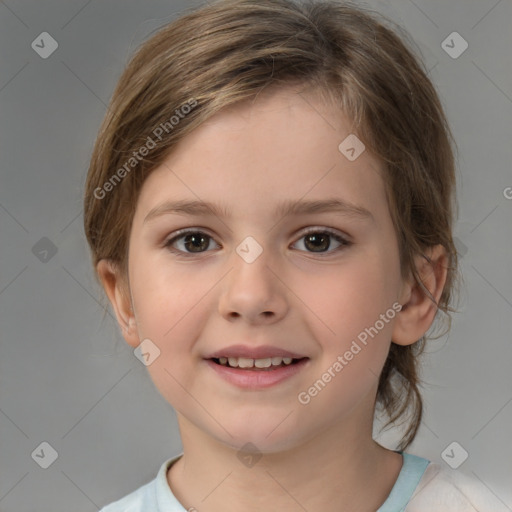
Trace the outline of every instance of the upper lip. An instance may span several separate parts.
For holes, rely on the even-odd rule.
[[[275,357],[288,357],[294,359],[299,359],[307,357],[290,351],[267,345],[257,346],[259,347],[253,347],[245,345],[231,345],[231,346],[218,350],[205,357],[205,359],[210,359],[224,357],[240,357],[254,359],[261,359]]]

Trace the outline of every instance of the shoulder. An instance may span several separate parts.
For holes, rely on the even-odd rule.
[[[158,510],[155,501],[155,480],[154,480],[142,486],[141,487],[120,499],[105,506],[98,512],[142,512],[145,510]]]
[[[168,486],[166,478],[167,471],[171,464],[181,457],[181,454],[165,461],[161,466],[155,478],[124,497],[103,507],[99,512],[145,512],[149,511],[156,512],[164,511],[169,512],[182,511],[183,509],[176,500]]]
[[[448,512],[509,512],[509,510],[489,488],[478,479],[463,472],[443,467],[435,463],[430,463],[427,467],[406,508],[406,512],[429,512],[433,510],[442,510]]]

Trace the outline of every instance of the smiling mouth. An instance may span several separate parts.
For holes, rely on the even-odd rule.
[[[273,357],[258,359],[230,357],[229,358],[223,357],[218,358],[211,358],[212,361],[221,366],[245,370],[260,371],[271,371],[283,367],[293,365],[308,358],[306,357],[297,359],[284,357]]]

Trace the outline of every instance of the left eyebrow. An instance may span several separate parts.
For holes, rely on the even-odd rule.
[[[330,198],[322,200],[312,200],[308,201],[294,200],[288,200],[283,202],[278,205],[274,212],[275,216],[280,218],[292,215],[322,213],[337,213],[343,215],[374,221],[374,217],[370,211],[362,206],[351,203],[338,198]],[[143,222],[144,224],[154,219],[163,215],[170,214],[200,216],[201,215],[213,215],[217,217],[232,217],[231,213],[224,205],[208,202],[196,200],[181,200],[177,201],[167,201],[152,209],[146,216]]]

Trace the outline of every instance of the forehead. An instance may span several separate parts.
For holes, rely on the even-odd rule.
[[[181,140],[168,157],[148,176],[139,197],[140,207],[146,214],[156,203],[175,199],[218,200],[246,208],[256,202],[268,206],[288,200],[302,198],[312,200],[334,195],[375,211],[384,198],[381,163],[365,150],[354,161],[350,161],[339,148],[349,135],[353,137],[353,125],[340,109],[336,109],[313,89],[306,92],[295,86],[264,91],[255,98],[231,105],[221,110]]]

